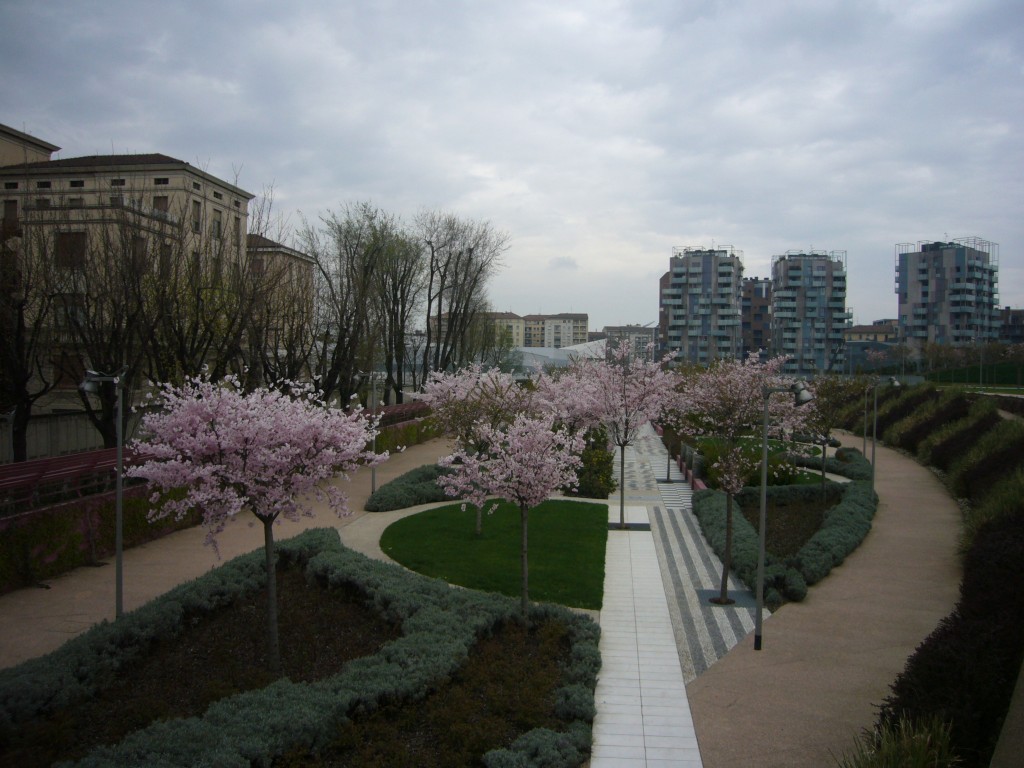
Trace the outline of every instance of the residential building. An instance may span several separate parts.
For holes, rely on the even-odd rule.
[[[772,282],[769,278],[751,277],[743,278],[741,290],[741,309],[742,351],[744,356],[768,353],[771,340],[771,314]]]
[[[650,360],[654,355],[654,347],[656,340],[656,329],[652,326],[626,325],[624,326],[605,326],[603,330],[603,337],[611,348],[616,348],[622,344],[627,345],[635,356]]]
[[[741,352],[741,316],[742,252],[726,245],[710,249],[702,247],[674,247],[670,262],[670,270],[662,276],[660,283],[659,310],[659,331],[663,352],[676,351],[682,360],[706,365],[716,359],[737,359]]]
[[[40,265],[33,288],[40,291],[43,271],[55,308],[47,317],[45,326],[50,350],[45,361],[36,362],[47,379],[70,391],[80,382],[85,366],[112,370],[128,352],[106,350],[110,360],[101,361],[75,343],[68,329],[97,323],[95,338],[101,342],[110,313],[121,313],[118,327],[135,333],[125,317],[151,298],[142,285],[168,287],[166,276],[173,266],[184,265],[183,269],[221,271],[229,264],[239,265],[244,261],[248,206],[253,195],[187,163],[161,154],[112,155],[49,159],[60,148],[0,124],[0,199],[4,208],[0,245],[5,277],[31,263]],[[134,281],[134,307],[111,305],[109,310],[99,310],[93,288],[116,272]],[[107,283],[108,299],[114,302],[114,283]],[[216,295],[200,297],[208,309]],[[5,278],[4,289],[15,284]],[[96,271],[101,261],[105,272]]]
[[[809,252],[791,251],[772,258],[772,354],[786,356],[784,371],[789,374],[810,376],[831,371],[845,371],[843,331],[850,325],[851,313],[846,310],[846,251],[815,251]]]
[[[1016,309],[1006,306],[998,312],[1000,317],[999,336],[999,341],[1008,344],[1019,344],[1024,343],[1024,309]]]
[[[516,347],[524,346],[525,322],[523,318],[513,312],[491,312],[484,315],[494,322],[497,338],[505,338],[508,342],[507,346]]]
[[[895,354],[899,340],[897,319],[874,320],[871,324],[850,326],[843,331],[844,342],[845,368],[846,372],[851,374],[875,370],[887,364],[887,360]]]
[[[999,336],[998,284],[998,244],[976,237],[968,237],[945,241],[896,244],[896,287],[900,335],[911,349],[918,352],[928,343],[966,346],[997,340]]]
[[[581,313],[563,313],[554,315],[534,314],[523,316],[524,330],[523,347],[540,347],[559,348],[586,343],[588,339],[588,329],[589,315]]]

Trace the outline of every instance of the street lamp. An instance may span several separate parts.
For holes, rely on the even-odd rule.
[[[759,544],[757,572],[754,650],[762,650],[762,621],[764,597],[764,577],[766,550],[766,516],[769,408],[770,396],[775,393],[789,392],[793,394],[795,408],[804,405],[815,398],[802,381],[798,381],[787,387],[763,387],[764,408],[763,413],[763,431],[759,523]]]
[[[873,386],[874,394],[873,425],[872,440],[871,463],[871,487],[873,492],[875,488],[876,461],[877,425],[878,397],[878,388],[881,386],[890,386],[899,387],[900,383],[896,377],[891,376],[887,379],[880,380]]]
[[[84,381],[78,387],[84,394],[97,394],[100,390],[100,384],[108,382],[115,386],[117,393],[116,426],[117,461],[116,470],[116,492],[115,541],[115,618],[120,618],[123,612],[123,442],[123,377],[128,369],[123,369],[119,373],[110,375],[86,369]]]

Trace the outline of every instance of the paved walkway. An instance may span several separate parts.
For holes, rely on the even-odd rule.
[[[851,746],[860,730],[871,725],[879,702],[915,647],[954,606],[960,576],[954,550],[960,512],[931,472],[893,450],[878,448],[880,508],[866,542],[800,604],[787,605],[764,623],[764,651],[752,651],[753,600],[748,590],[730,585],[736,606],[721,609],[706,602],[719,580],[722,566],[703,540],[689,510],[689,492],[684,483],[664,483],[667,459],[659,440],[651,429],[626,454],[626,503],[630,532],[610,531],[606,567],[606,603],[600,615],[604,664],[599,682],[593,766],[822,766]],[[52,650],[97,621],[113,616],[113,568],[84,568],[50,582],[50,590],[28,589],[0,597],[0,668]],[[180,532],[125,553],[125,608],[129,610],[221,563],[202,543],[201,529]],[[419,510],[367,515],[360,511],[370,490],[370,472],[362,472],[341,487],[349,493],[354,516],[340,520],[326,509],[299,524],[286,523],[277,530],[281,539],[311,526],[336,525],[347,545],[380,558],[379,533],[394,517]],[[394,457],[376,470],[378,485],[450,451],[446,441],[433,441]],[[220,537],[224,559],[262,546],[262,531],[242,518]],[[609,500],[609,520],[619,521],[618,493]]]

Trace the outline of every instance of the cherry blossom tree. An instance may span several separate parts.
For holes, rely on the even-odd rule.
[[[486,450],[490,433],[508,426],[521,414],[535,414],[532,389],[520,385],[512,375],[497,368],[483,369],[478,363],[452,373],[432,371],[420,398],[431,407],[434,420],[440,429],[454,438],[459,449],[469,453]],[[477,505],[476,534],[482,533],[482,509]]]
[[[750,442],[761,435],[765,404],[767,397],[770,423],[786,433],[800,427],[806,417],[804,411],[795,407],[791,398],[770,398],[767,393],[768,388],[781,388],[787,383],[780,375],[785,358],[777,357],[760,364],[753,357],[746,360],[718,360],[705,370],[690,374],[685,385],[690,411],[684,427],[693,435],[714,436],[720,443],[719,455],[713,467],[719,473],[719,485],[727,495],[726,518],[726,538],[720,594],[711,600],[722,605],[734,602],[728,597],[728,577],[731,567],[734,498],[760,464],[760,452],[750,450]]]
[[[459,447],[452,455],[440,459],[439,464],[452,470],[452,474],[439,477],[438,482],[450,496],[462,498],[482,510],[490,498],[497,497],[518,505],[521,518],[521,608],[525,620],[528,607],[528,512],[559,488],[575,486],[577,469],[582,465],[579,456],[583,448],[583,437],[564,428],[552,429],[552,418],[518,414],[509,425],[496,427],[481,423],[477,431],[483,448],[477,451]]]
[[[229,521],[248,508],[264,526],[268,609],[267,618],[268,663],[273,672],[280,668],[273,526],[281,518],[293,521],[313,514],[308,497],[324,501],[341,517],[348,513],[346,496],[327,482],[339,474],[345,476],[359,466],[376,464],[388,456],[366,450],[376,431],[376,423],[357,409],[349,413],[326,407],[307,386],[291,385],[289,395],[277,390],[260,389],[244,394],[239,379],[229,376],[218,385],[204,376],[190,379],[180,386],[164,385],[155,399],[158,409],[143,417],[143,433],[148,436],[138,449],[154,458],[126,473],[147,480],[156,490],[151,500],[155,504],[167,490],[186,488],[182,499],[170,499],[149,514],[151,520],[174,514],[180,517],[192,508],[202,509],[207,544],[216,549],[216,539]]]
[[[660,417],[663,411],[677,402],[678,375],[664,366],[672,357],[667,357],[660,362],[633,355],[627,344],[609,350],[605,360],[582,360],[575,362],[566,378],[578,388],[575,396],[585,400],[595,420],[606,424],[612,441],[620,450],[620,528],[625,528],[624,509],[624,467],[626,447],[632,444],[645,424]]]

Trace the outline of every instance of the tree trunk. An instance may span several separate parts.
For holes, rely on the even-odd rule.
[[[476,522],[475,535],[479,538],[482,534],[482,506],[478,506],[476,509]]]
[[[821,496],[823,502],[826,498],[826,476],[827,454],[828,443],[823,441],[822,448],[821,484]]]
[[[274,518],[260,518],[264,526],[267,587],[267,653],[268,669],[274,673],[279,672],[281,666],[278,627],[277,592],[273,528]]]
[[[735,601],[728,597],[728,579],[731,568],[731,556],[733,532],[733,498],[732,494],[727,494],[726,521],[726,537],[720,593],[717,597],[711,598],[711,602],[721,605],[731,605]]]
[[[528,615],[528,605],[529,601],[528,592],[528,510],[525,504],[520,503],[521,519],[521,608],[524,622],[526,622]]]
[[[624,516],[624,459],[625,445],[621,443],[620,448],[620,529],[625,529],[626,527]]]

